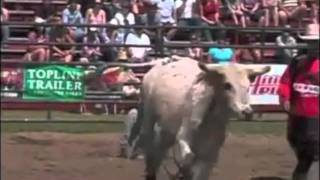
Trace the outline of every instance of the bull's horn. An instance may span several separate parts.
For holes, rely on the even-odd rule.
[[[248,67],[246,68],[249,76],[256,76],[264,74],[270,71],[271,69],[271,67],[269,66],[257,66],[253,67]]]
[[[222,72],[223,65],[215,64],[207,64],[200,62],[199,61],[198,65],[201,70],[205,72],[216,72],[221,74]]]

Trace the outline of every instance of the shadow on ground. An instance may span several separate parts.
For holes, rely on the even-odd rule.
[[[271,177],[266,176],[264,177],[254,177],[249,180],[288,180],[283,178],[270,176]]]

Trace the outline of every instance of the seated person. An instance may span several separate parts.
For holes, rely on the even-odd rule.
[[[43,45],[28,45],[27,49],[27,53],[24,55],[23,60],[28,61],[36,61],[43,62],[48,60],[49,58],[49,50],[47,46]],[[44,43],[47,41],[45,37],[35,30],[32,31],[28,33],[28,42],[33,43]]]
[[[304,16],[307,8],[304,0],[282,0],[279,6],[279,19],[281,24],[284,25],[288,24],[288,20],[297,20],[301,21],[303,14]]]
[[[176,20],[175,5],[174,0],[162,0],[157,2],[158,12],[157,12],[159,16],[160,25],[167,26],[176,26]],[[170,40],[173,38],[177,31],[177,29],[171,28],[167,28],[169,29],[165,29],[164,34],[165,34],[164,39],[165,41]]]
[[[84,47],[83,45],[82,58],[79,60],[82,62],[86,62],[95,61],[99,60],[102,55],[102,54],[100,51],[100,46],[89,46],[85,45]],[[88,34],[83,39],[83,43],[98,44],[102,43],[101,42],[98,36],[98,29],[96,28],[90,28]]]
[[[262,25],[266,26],[267,21],[266,20],[266,12],[267,12],[262,6],[262,0],[241,0],[240,6],[242,11],[243,11],[245,17],[248,22],[258,22],[258,26],[262,26]],[[247,25],[243,26],[246,27],[246,26]]]
[[[150,45],[150,40],[149,36],[145,33],[143,28],[136,28],[136,29],[129,33],[126,38],[125,44],[128,45]],[[130,58],[132,62],[144,62],[146,59],[147,52],[152,48],[148,47],[128,47],[127,50],[129,57]],[[137,25],[144,25],[141,21],[137,21],[136,24]]]
[[[70,2],[69,6],[65,9],[64,9],[62,13],[63,21],[64,24],[83,24],[84,20],[82,15],[80,11],[77,9],[77,5],[76,0],[70,0]],[[70,32],[71,37],[75,40],[78,41],[82,41],[82,39],[85,34],[84,29],[83,27],[69,26],[67,28]]]
[[[231,13],[232,17],[233,20],[235,25],[240,25],[241,23],[241,27],[246,27],[246,25],[244,13],[241,8],[240,6],[240,2],[238,1],[234,1],[236,2],[232,3],[228,0],[226,0],[227,5],[228,9]]]
[[[67,63],[72,61],[75,53],[75,47],[68,45],[56,45],[52,47],[52,57],[60,61],[66,62]],[[50,31],[49,37],[50,42],[59,43],[75,43],[75,42],[70,35],[68,29],[62,26],[54,26]]]
[[[212,47],[214,48],[209,48],[208,55],[208,63],[212,63],[227,64],[232,62],[234,54],[234,50],[231,48],[226,48],[216,47]],[[229,44],[223,39],[225,38],[222,38],[218,40],[218,44],[221,45],[225,45]]]
[[[266,26],[268,26],[270,25],[270,21],[272,18],[273,22],[273,26],[277,27],[279,24],[278,6],[279,7],[280,0],[262,0],[263,7],[265,7],[266,11]]]
[[[87,24],[91,24],[95,25],[100,24],[98,25],[106,24],[106,14],[104,10],[102,8],[102,4],[101,0],[95,0],[95,2],[94,7],[87,10],[86,15],[86,22]],[[98,31],[99,38],[103,41],[102,42],[106,43],[110,41],[105,28],[100,28],[99,26]]]
[[[200,9],[201,19],[210,25],[216,24],[216,23],[220,22],[220,4],[221,4],[220,0],[204,0],[200,3]]]

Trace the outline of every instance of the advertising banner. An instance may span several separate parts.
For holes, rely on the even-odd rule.
[[[250,103],[253,105],[279,105],[279,98],[277,94],[278,88],[280,81],[280,79],[285,70],[287,66],[288,65],[269,65],[271,66],[271,70],[267,73],[257,77],[250,87]],[[256,65],[257,67],[260,66],[266,66],[264,65]]]
[[[45,65],[41,66],[27,65],[24,70],[24,89],[23,98],[33,100],[42,100],[65,101],[74,101],[83,100],[85,96],[84,71],[82,68],[77,68],[64,65]]]

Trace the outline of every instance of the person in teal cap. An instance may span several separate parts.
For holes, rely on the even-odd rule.
[[[208,53],[208,62],[211,63],[227,64],[231,62],[232,62],[234,54],[234,50],[232,48],[214,47],[210,47]],[[220,37],[217,41],[217,44],[220,45],[227,45],[228,43],[226,42],[224,37]]]

